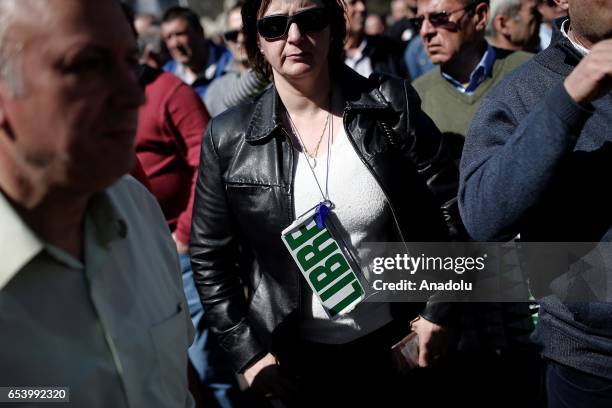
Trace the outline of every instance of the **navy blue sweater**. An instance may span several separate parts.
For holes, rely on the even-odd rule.
[[[459,201],[462,218],[473,239],[484,241],[498,241],[510,239],[519,232],[523,241],[564,242],[612,242],[612,204],[609,199],[612,185],[606,178],[612,176],[612,94],[606,95],[587,108],[577,105],[566,92],[563,82],[582,57],[560,32],[557,25],[550,47],[511,73],[487,95],[473,121],[467,136],[461,163],[461,179]],[[612,303],[578,302],[562,302],[553,294],[540,299],[540,320],[534,339],[542,346],[545,357],[590,373],[612,379]],[[601,272],[610,276],[610,269]]]

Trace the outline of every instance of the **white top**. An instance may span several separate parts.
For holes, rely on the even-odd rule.
[[[341,132],[334,136],[334,142],[331,148],[329,176],[329,198],[335,204],[334,212],[340,223],[344,242],[352,246],[353,253],[363,258],[364,253],[363,242],[384,242],[388,240],[387,236],[392,218],[391,211],[384,195],[378,183],[357,154],[341,126]],[[330,344],[342,344],[364,336],[383,326],[392,320],[389,303],[362,302],[352,311],[334,321],[329,319],[318,299],[312,292],[306,282],[302,282],[302,337],[306,340]],[[296,162],[294,189],[295,217],[300,216],[323,200],[304,154],[300,153]],[[327,157],[319,157],[314,171],[324,192],[326,175]],[[373,276],[370,265],[362,265],[362,271],[369,281]],[[327,144],[320,146],[319,152],[327,153]]]
[[[573,40],[569,35],[569,27],[570,21],[571,20],[567,19],[563,21],[561,28],[561,32],[570,42],[577,51],[583,56],[585,56],[589,54],[589,49],[588,49],[581,44]]]
[[[367,40],[364,38],[360,44],[352,58],[347,56],[344,61],[347,66],[354,70],[361,75],[367,78],[372,74],[373,70],[372,64],[370,58],[362,54],[367,44]]]
[[[0,386],[47,386],[70,387],[70,406],[99,408],[116,407],[190,407],[194,404],[187,388],[187,350],[193,339],[193,330],[183,292],[177,254],[162,213],[154,198],[136,181],[126,177],[102,193],[95,195],[88,206],[84,229],[84,264],[63,251],[40,240],[22,220],[0,192],[0,374]]]

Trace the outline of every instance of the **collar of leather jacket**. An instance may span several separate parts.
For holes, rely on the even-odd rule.
[[[391,106],[378,88],[384,77],[374,74],[369,78],[365,78],[344,65],[336,75],[332,75],[332,81],[339,84],[346,101],[344,112],[353,111],[392,110]],[[282,102],[274,86],[270,86],[260,97],[256,102],[251,120],[246,132],[245,139],[249,142],[255,142],[267,138],[278,128],[282,126],[281,116],[284,111]]]

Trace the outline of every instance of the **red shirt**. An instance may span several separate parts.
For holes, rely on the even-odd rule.
[[[136,153],[149,179],[152,194],[156,197],[170,227],[175,233],[177,240],[188,245],[191,226],[191,216],[196,178],[199,161],[201,140],[209,119],[209,115],[199,97],[193,89],[171,74],[155,70],[147,69],[141,80],[145,86],[146,103],[140,108],[138,129],[136,137]]]
[[[149,182],[148,178],[137,156],[132,170],[129,175],[133,176],[133,177],[147,188],[147,190],[151,191],[151,186]]]

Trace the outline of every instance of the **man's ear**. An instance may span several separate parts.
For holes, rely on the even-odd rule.
[[[13,134],[7,114],[6,109],[6,102],[9,95],[6,84],[0,80],[0,137],[7,137],[12,140],[14,140]]]
[[[12,92],[7,92],[7,84],[0,80],[0,189],[3,193],[21,206],[31,209],[40,203],[47,191],[43,182],[46,174],[46,168],[40,168],[32,164],[21,151],[13,131],[7,107],[9,101],[14,98]]]
[[[555,0],[555,1],[560,8],[567,12],[569,9],[569,0]]]
[[[474,12],[476,18],[476,22],[475,29],[478,31],[485,31],[487,23],[489,14],[489,7],[487,3],[481,2],[475,7]]]
[[[0,80],[0,129],[4,129],[7,124],[7,120],[5,110],[5,94],[4,85]]]
[[[507,24],[508,20],[507,16],[506,16],[499,14],[498,15],[494,17],[493,24],[495,28],[495,32],[499,33],[505,36],[508,32],[509,29]]]

